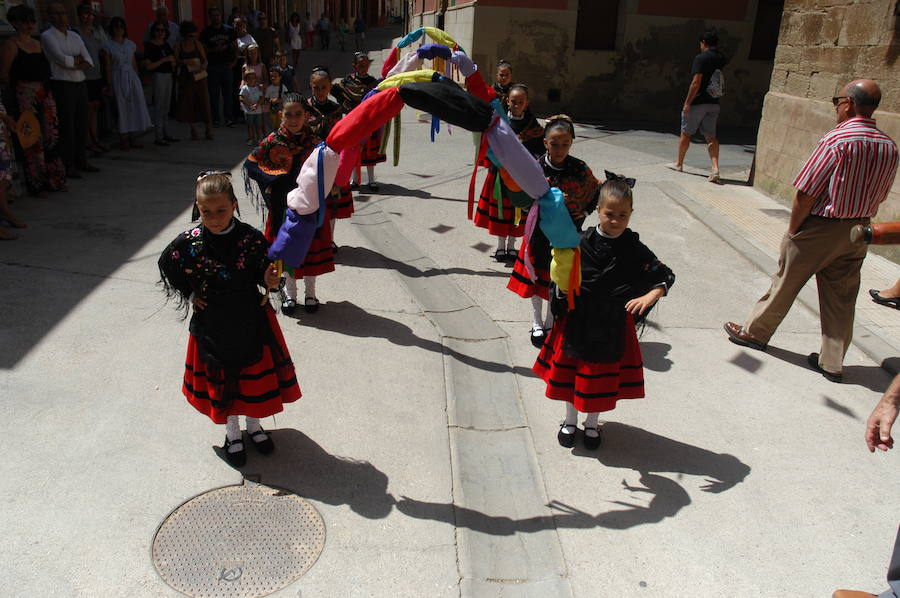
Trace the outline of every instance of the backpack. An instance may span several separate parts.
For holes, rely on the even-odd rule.
[[[720,69],[716,69],[711,76],[706,89],[706,93],[712,98],[721,98],[725,93],[725,86],[724,75]]]

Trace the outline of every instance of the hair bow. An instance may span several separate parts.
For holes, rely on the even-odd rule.
[[[623,175],[618,175],[605,169],[605,175],[608,180],[616,180],[625,182],[630,188],[634,188],[636,182],[636,178],[627,178]]]

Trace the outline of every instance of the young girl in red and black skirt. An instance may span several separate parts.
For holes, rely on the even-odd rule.
[[[566,417],[558,432],[558,442],[565,447],[574,447],[578,412],[586,413],[583,441],[586,449],[594,450],[601,444],[599,413],[614,409],[618,400],[645,397],[641,352],[634,326],[674,284],[675,275],[653,253],[628,226],[633,204],[630,182],[614,175],[602,185],[598,210],[600,224],[582,234],[580,245],[582,282],[574,300],[574,309],[567,310],[567,297],[554,286],[553,307],[558,316],[533,366],[533,371],[547,383],[545,395],[549,398],[566,402]]]
[[[481,192],[474,218],[474,225],[487,229],[490,234],[498,237],[498,245],[493,257],[500,262],[514,261],[516,257],[516,239],[523,236],[527,211],[517,210],[509,198],[508,190],[502,179],[496,166],[489,164],[489,171]],[[537,159],[543,152],[543,128],[528,108],[529,103],[528,88],[522,84],[512,84],[509,89],[508,103],[509,107],[508,116],[511,127],[525,147]]]
[[[353,72],[334,83],[333,94],[340,103],[344,114],[348,113],[361,103],[366,94],[377,86],[378,81],[368,73],[371,63],[367,52],[355,52],[353,62]],[[361,165],[366,167],[368,179],[368,190],[374,193],[379,189],[375,177],[375,165],[386,161],[386,155],[380,152],[383,130],[378,128],[363,144],[360,161]],[[356,179],[357,175],[355,169],[352,177],[353,183],[361,186],[362,182]]]
[[[292,361],[273,310],[258,288],[276,288],[280,279],[267,255],[269,244],[259,231],[235,218],[237,201],[227,172],[205,172],[198,178],[195,190],[195,218],[199,215],[200,223],[177,237],[163,252],[158,262],[163,284],[168,295],[179,300],[184,307],[193,306],[182,391],[189,403],[216,423],[226,425],[226,457],[233,465],[243,465],[246,457],[238,416],[244,415],[250,444],[265,455],[274,449],[273,441],[260,425],[259,419],[283,411],[283,404],[294,402],[301,396]]]
[[[270,243],[274,240],[286,214],[288,193],[297,187],[297,177],[303,164],[311,152],[321,141],[307,124],[307,105],[300,94],[288,93],[283,96],[282,123],[278,129],[267,136],[244,162],[245,186],[250,194],[250,180],[255,180],[268,210],[265,232],[266,238]],[[291,315],[297,307],[297,279],[303,278],[305,287],[304,309],[308,314],[317,311],[320,304],[316,295],[316,277],[335,270],[330,226],[326,224],[317,228],[303,265],[285,264],[289,275],[286,279],[285,294],[282,304],[282,312]]]
[[[309,84],[312,95],[307,100],[308,124],[319,139],[326,139],[331,130],[343,115],[339,104],[328,98],[332,88],[332,80],[327,68],[320,66],[315,66],[311,74]],[[338,248],[334,240],[334,233],[336,220],[350,218],[354,212],[354,206],[351,188],[349,184],[341,187],[334,186],[327,198],[329,220],[332,237],[332,247],[336,254]]]
[[[586,216],[595,209],[599,190],[599,182],[585,162],[568,154],[575,138],[573,121],[567,115],[555,115],[548,118],[544,131],[544,145],[546,152],[539,160],[550,186],[557,187],[563,192],[569,213],[576,227],[580,230]],[[520,249],[507,288],[525,298],[530,298],[532,302],[533,320],[530,337],[533,346],[540,348],[551,325],[553,317],[549,309],[543,316],[543,303],[549,300],[551,249],[549,241],[538,225],[534,229],[531,237]],[[532,280],[525,263],[526,247],[536,278]]]

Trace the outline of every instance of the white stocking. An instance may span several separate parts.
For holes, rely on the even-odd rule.
[[[305,292],[305,297],[309,297],[316,298],[316,276],[308,276],[304,278]]]
[[[288,275],[285,281],[285,291],[288,297],[296,302],[297,294],[297,281],[292,275]]]
[[[564,434],[575,434],[577,427],[577,422],[578,412],[572,403],[566,401],[566,414],[563,426],[561,430]]]
[[[368,180],[368,184],[372,184],[376,182],[375,175],[375,165],[366,165]]]
[[[508,252],[513,252],[517,253],[516,248],[516,237],[512,236],[507,236],[507,243],[506,248]]]
[[[507,237],[500,236],[499,238],[498,236],[498,242],[497,251],[502,251],[505,249],[506,241]]]
[[[548,329],[552,328],[555,318],[553,314],[548,305],[546,316],[543,325],[544,329]]]
[[[239,419],[237,415],[227,416],[226,429],[226,436],[229,441],[234,442],[241,439],[241,432],[239,424]],[[242,449],[242,447],[238,448],[235,444],[228,447],[228,453],[234,453]]]
[[[533,327],[538,328],[543,328],[543,322],[542,311],[543,299],[537,295],[533,295],[531,298],[531,302],[533,313]]]
[[[590,437],[597,437],[599,434],[597,430],[598,424],[599,412],[592,412],[588,413],[584,422],[585,436]]]
[[[336,218],[332,218],[331,220],[330,218],[330,225],[329,223],[332,238],[333,240],[336,222]]]

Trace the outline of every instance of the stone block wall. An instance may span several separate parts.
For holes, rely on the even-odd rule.
[[[830,100],[844,84],[855,78],[868,77],[878,81],[883,93],[883,100],[875,115],[878,126],[895,140],[900,141],[900,19],[897,0],[786,0],[769,92],[766,94],[757,142],[755,185],[788,205],[793,201],[794,192],[791,183],[821,136],[835,126],[835,112]],[[900,178],[894,184],[887,200],[879,210],[877,221],[900,221]],[[877,248],[876,250],[900,262],[900,248]]]

